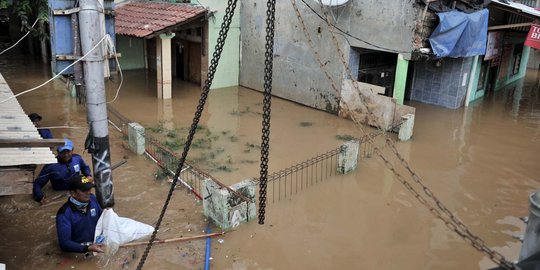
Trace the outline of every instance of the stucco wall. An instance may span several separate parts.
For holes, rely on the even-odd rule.
[[[142,69],[145,68],[145,63],[144,40],[141,38],[137,38],[118,35],[117,37],[117,51],[122,54],[119,59],[121,67],[124,70]]]
[[[240,6],[241,1],[238,2],[230,27],[220,59],[219,64],[213,79],[212,89],[239,85],[240,59]],[[227,1],[221,0],[192,0],[192,4],[199,4],[204,7],[208,7],[213,14],[208,20],[208,65],[210,65],[215,49],[216,43],[227,6]],[[204,78],[207,72],[203,72],[203,76]]]
[[[312,53],[290,1],[277,1],[276,6],[276,25],[273,76],[273,94],[312,107],[336,113],[338,109],[337,96]],[[417,11],[412,0],[352,0],[343,8],[339,9],[338,27],[358,39],[348,36],[346,41],[343,34],[337,34],[340,46],[344,52],[346,61],[350,61],[349,51],[351,46],[382,50],[393,52],[411,53],[413,42],[413,35]],[[256,2],[242,2],[242,13],[241,30],[242,40],[240,74],[240,85],[262,91],[264,80],[264,65],[266,18],[266,5]],[[325,21],[314,14],[302,1],[296,0],[297,4],[310,34],[325,66],[340,90],[342,80],[347,77]],[[305,0],[318,14],[324,15],[317,1]]]

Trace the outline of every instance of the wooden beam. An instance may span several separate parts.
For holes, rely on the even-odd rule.
[[[0,139],[0,148],[26,147],[56,147],[64,145],[65,143],[64,139]]]
[[[501,25],[488,27],[488,31],[504,29],[513,28],[529,26],[533,23],[531,22],[527,22],[529,23],[519,23],[515,24]]]

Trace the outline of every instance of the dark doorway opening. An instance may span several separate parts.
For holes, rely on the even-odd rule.
[[[176,50],[175,51],[176,56],[175,59],[176,68],[176,72],[175,76],[180,79],[183,80],[185,79],[184,73],[185,75],[184,56],[183,44],[179,44],[175,46]]]
[[[358,54],[358,68],[357,81],[384,87],[385,91],[384,95],[389,97],[393,96],[393,92],[397,59],[397,54],[372,50],[361,48],[353,48],[353,52]]]

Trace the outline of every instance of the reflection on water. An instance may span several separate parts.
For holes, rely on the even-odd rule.
[[[360,161],[359,169],[352,174],[327,180],[285,200],[267,206],[266,224],[262,226],[253,221],[225,235],[223,244],[213,241],[212,268],[219,269],[482,269],[492,267],[492,263],[430,214],[394,177],[377,157]],[[540,140],[540,111],[535,73],[530,73],[527,79],[490,94],[466,108],[451,110],[413,102],[409,104],[417,108],[413,141],[396,143],[400,151],[440,200],[492,248],[515,260],[519,252],[519,242],[511,236],[524,231],[518,218],[527,214],[527,195],[538,187]],[[239,86],[211,91],[188,159],[229,185],[258,174],[262,97],[260,93]],[[58,205],[40,209],[25,196],[0,198],[2,220],[6,220],[0,231],[0,260],[18,268],[32,269],[43,263],[47,268],[76,265],[89,270],[96,266],[96,260],[83,261],[69,257],[63,262],[64,256],[56,247],[53,216]],[[276,171],[336,147],[340,142],[335,135],[362,136],[351,122],[328,114],[275,98],[272,105],[270,172]],[[173,100],[160,101],[155,98],[155,78],[142,71],[125,72],[124,84],[118,100],[112,106],[128,118],[145,126],[148,133],[160,138],[165,145],[178,146],[179,151],[193,117],[200,93],[199,86],[174,80]],[[152,175],[156,168],[150,161],[132,155],[124,149],[121,135],[112,135],[113,162],[123,156],[129,157],[128,164],[114,171],[116,210],[122,215],[149,223],[156,221],[168,183],[154,181]],[[44,116],[44,125],[60,125],[85,126],[85,110],[69,97],[62,82],[56,81],[43,89],[22,97],[20,101],[27,112],[35,111]],[[175,195],[163,226],[163,238],[200,233],[205,226],[200,204],[182,192]],[[147,267],[158,269],[200,269],[203,243],[195,242],[189,245],[179,244],[154,247]],[[27,58],[0,58],[0,70],[16,93],[43,82],[48,74],[47,68]],[[123,252],[111,260],[113,269],[122,268],[125,261],[132,270],[141,250]],[[55,137],[68,136],[74,138],[80,153],[87,129],[53,130]],[[117,81],[108,81],[107,86],[109,99],[113,98]],[[33,222],[36,216],[44,222]],[[36,242],[43,243],[34,249]],[[385,155],[392,156],[386,148]]]
[[[211,91],[188,157],[189,161],[229,184],[233,184],[243,179],[258,176],[258,164],[260,153],[262,106],[262,96],[257,92],[240,87],[230,87]],[[320,111],[315,111],[277,98],[273,100],[271,134],[270,171],[276,171],[336,147],[341,143],[335,135],[350,135],[360,137],[359,131],[348,121]],[[112,106],[132,121],[141,122],[151,136],[159,138],[162,143],[177,152],[181,153],[199,99],[200,86],[175,80],[172,100],[162,101],[153,98],[153,90],[138,86],[148,84],[143,71],[125,72],[124,87],[118,100]],[[115,89],[115,85],[109,85],[108,89]]]

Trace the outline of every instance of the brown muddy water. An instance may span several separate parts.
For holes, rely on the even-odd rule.
[[[265,226],[252,221],[221,237],[212,240],[212,269],[485,269],[495,266],[492,262],[433,217],[385,168],[379,157],[360,160],[358,169],[352,174],[331,178],[283,200],[267,205]],[[540,117],[536,72],[529,72],[527,79],[492,94],[466,108],[451,110],[413,102],[408,103],[417,108],[413,141],[396,143],[397,147],[440,200],[489,246],[514,261],[518,256],[521,243],[512,236],[523,234],[524,226],[519,218],[528,214],[528,195],[539,187]],[[257,92],[239,86],[211,91],[189,160],[228,185],[258,175],[262,96]],[[0,262],[7,264],[8,269],[135,269],[143,248],[124,248],[112,258],[98,257],[86,259],[63,253],[57,247],[54,218],[61,201],[40,208],[28,195],[0,197]],[[271,173],[337,147],[341,142],[336,135],[362,136],[361,132],[349,121],[279,99],[273,99],[270,163]],[[171,147],[180,144],[191,121],[199,95],[198,86],[175,81],[172,101],[155,100],[155,78],[139,71],[125,72],[124,85],[113,107],[128,118],[144,125],[150,133]],[[153,180],[156,167],[151,161],[127,152],[121,135],[111,128],[112,163],[127,157],[128,163],[113,171],[117,214],[151,224],[156,221],[168,189],[167,182]],[[56,137],[66,136],[73,139],[80,154],[86,133],[85,108],[68,95],[63,82],[56,81],[39,90],[18,98],[26,112],[37,112],[44,116],[43,126],[70,126],[79,128],[52,130]],[[206,224],[201,212],[201,203],[179,189],[173,197],[158,237],[162,239],[202,234]],[[202,269],[204,257],[204,240],[154,246],[145,265],[146,269]],[[48,79],[48,68],[32,59],[16,55],[0,56],[0,71],[16,94]],[[107,82],[108,96],[112,99],[117,82]],[[85,160],[90,161],[90,156],[84,153]],[[385,148],[385,156],[392,154]]]

